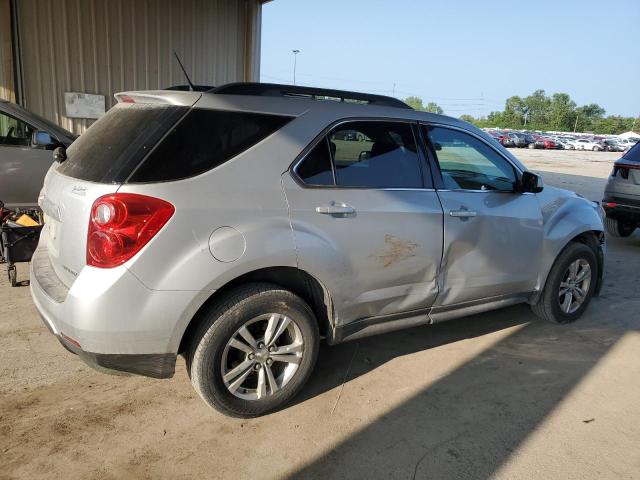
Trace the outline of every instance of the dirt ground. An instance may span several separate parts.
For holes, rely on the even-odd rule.
[[[640,478],[640,233],[627,240],[609,239],[605,287],[581,321],[566,327],[537,321],[524,305],[427,327],[421,327],[322,349],[313,378],[293,406],[269,416],[252,420],[229,419],[207,408],[193,392],[181,359],[174,379],[163,381],[138,377],[110,376],[93,371],[59,345],[41,322],[31,302],[28,287],[9,288],[3,274],[0,283],[0,478],[73,478],[92,479],[153,478],[302,478],[565,479]],[[546,183],[575,190],[598,201],[616,153],[515,150],[515,154],[531,168],[544,174]],[[20,278],[26,279],[26,268],[20,269]]]

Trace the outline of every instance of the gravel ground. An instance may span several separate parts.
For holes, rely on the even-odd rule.
[[[42,324],[30,300],[28,287],[9,288],[3,274],[0,284],[0,478],[288,478],[438,478],[571,479],[638,478],[640,474],[640,304],[638,280],[640,234],[625,240],[609,239],[605,287],[582,320],[568,327],[538,322],[524,305],[436,325],[407,330],[323,349],[311,382],[294,405],[280,412],[254,420],[229,419],[207,408],[192,390],[181,359],[172,381],[98,374],[62,348]],[[598,201],[616,153],[515,150],[515,154],[532,169],[543,172],[546,183],[575,190]],[[26,268],[20,268],[19,278],[27,279]]]

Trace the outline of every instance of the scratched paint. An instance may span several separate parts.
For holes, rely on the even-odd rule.
[[[393,264],[408,258],[415,256],[415,250],[419,245],[408,240],[401,239],[390,234],[385,234],[384,241],[384,248],[380,253],[371,255],[374,258],[385,268]]]

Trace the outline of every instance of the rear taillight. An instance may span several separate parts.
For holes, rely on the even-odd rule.
[[[163,200],[142,195],[126,193],[117,193],[104,196],[97,199],[92,206],[87,239],[87,265],[104,268],[111,268],[122,264],[132,257],[158,233],[171,217],[175,210],[173,205]]]

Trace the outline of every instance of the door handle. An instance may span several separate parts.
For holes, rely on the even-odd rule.
[[[316,212],[320,214],[335,215],[350,215],[356,213],[355,208],[350,205],[343,203],[331,202],[330,204],[316,207]]]
[[[468,210],[466,209],[460,209],[458,210],[453,210],[449,211],[449,215],[452,217],[463,218],[475,217],[477,216],[477,212]]]

